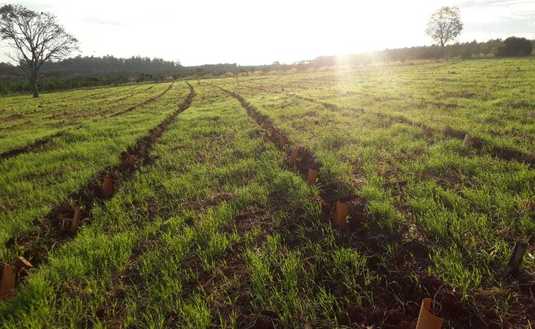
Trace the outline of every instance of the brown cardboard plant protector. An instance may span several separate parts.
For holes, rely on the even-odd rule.
[[[316,182],[318,178],[319,173],[317,169],[311,168],[309,168],[307,178],[307,183],[310,185],[314,185]]]
[[[347,218],[349,214],[349,204],[346,202],[342,201],[338,201],[336,202],[335,211],[335,215],[334,222],[335,226],[342,229],[346,227],[347,223]]]
[[[297,147],[293,147],[290,153],[289,157],[288,162],[290,166],[295,166],[299,153],[299,147],[295,146]]]
[[[429,298],[423,298],[418,319],[416,329],[438,329],[442,328],[443,323],[443,319],[435,315],[431,311],[433,299]]]
[[[106,175],[103,180],[102,187],[102,196],[106,198],[108,198],[112,196],[113,192],[113,177],[110,175]]]
[[[8,264],[4,264],[3,266],[1,279],[0,280],[0,300],[9,298],[15,295],[16,274],[15,270],[13,266]]]

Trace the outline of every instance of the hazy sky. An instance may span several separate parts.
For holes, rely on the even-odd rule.
[[[343,54],[388,48],[431,44],[431,40],[424,34],[426,23],[432,11],[444,5],[455,5],[459,7],[466,27],[459,41],[478,39],[501,38],[513,35],[535,38],[535,0],[474,0],[470,1],[412,0],[308,0],[304,1],[278,0],[204,0],[172,1],[154,0],[150,1],[96,0],[85,1],[67,0],[26,0],[17,2],[35,10],[49,11],[56,14],[65,28],[80,40],[82,55],[113,55],[123,57],[138,55],[178,60],[184,65],[192,65],[223,62],[245,64],[261,64],[276,61],[291,62],[323,55]],[[5,60],[7,48],[3,44],[0,53],[0,60]]]

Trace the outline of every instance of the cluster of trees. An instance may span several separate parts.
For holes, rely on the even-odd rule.
[[[535,42],[528,40],[524,38],[510,37],[505,40],[502,45],[498,48],[496,52],[496,56],[501,57],[513,57],[528,56],[532,54]]]
[[[511,37],[505,40],[496,39],[483,42],[472,41],[472,42],[450,44],[443,47],[439,45],[415,47],[393,49],[389,49],[371,54],[363,54],[351,55],[343,57],[331,56],[327,56],[319,57],[309,62],[308,65],[315,66],[328,66],[342,63],[347,64],[365,64],[378,61],[397,62],[401,62],[423,60],[434,60],[446,58],[460,58],[464,59],[490,57],[502,57],[529,56],[535,46],[535,42],[522,38]]]
[[[234,63],[230,64],[210,64],[197,66],[187,67],[180,67],[177,71],[176,76],[181,77],[193,77],[214,76],[218,76],[226,74],[233,74],[240,73],[249,69],[251,67],[244,66],[240,66]]]
[[[143,74],[136,74],[137,78],[133,79],[132,76],[120,73],[110,73],[108,74],[103,74],[87,76],[82,75],[70,77],[65,77],[61,75],[49,75],[42,77],[39,81],[39,89],[43,91],[53,91],[107,85],[121,84],[134,82],[151,81],[161,81],[163,77]],[[28,82],[22,78],[19,77],[6,79],[0,75],[0,95],[5,95],[15,93],[24,93],[31,92],[32,89]]]
[[[459,9],[456,7],[446,7],[441,8],[432,14],[428,22],[426,33],[437,43],[432,46],[415,47],[395,49],[389,49],[379,52],[371,54],[363,54],[347,56],[341,58],[333,56],[319,57],[307,64],[313,66],[325,66],[338,64],[342,63],[347,64],[364,64],[376,61],[397,61],[404,62],[410,60],[433,60],[445,58],[462,58],[487,57],[494,56],[498,57],[519,56],[528,56],[532,54],[533,48],[533,42],[524,38],[511,37],[503,41],[499,39],[480,43],[476,41],[461,43],[453,43],[463,30],[463,24],[461,18]]]
[[[122,83],[148,81],[162,81],[172,77],[176,78],[181,64],[157,59],[135,57],[124,59],[111,56],[97,57],[83,57],[79,56],[55,62],[47,62],[40,69],[39,76],[38,89],[49,91]],[[20,67],[0,62],[0,94],[28,92],[33,90],[32,86],[28,81]]]
[[[32,90],[33,97],[39,97],[38,83],[40,70],[45,63],[51,62],[65,58],[72,52],[78,49],[78,40],[70,34],[57,22],[57,18],[52,14],[45,12],[36,12],[19,5],[8,5],[0,6],[0,37],[11,45],[16,51],[15,59],[19,67],[26,77]]]
[[[450,58],[463,58],[498,57],[529,56],[532,52],[532,45],[535,41],[531,41],[524,38],[511,37],[505,40],[497,39],[484,42],[479,42],[475,41],[462,43],[456,43],[442,47],[438,46],[410,47],[412,48],[390,49],[378,53],[388,60],[401,61],[410,60]]]
[[[327,66],[343,63],[348,64],[364,64],[378,60],[385,61],[432,60],[447,57],[467,58],[497,56],[531,56],[534,46],[533,41],[522,38],[511,37],[503,41],[498,39],[482,42],[453,43],[463,30],[459,9],[455,7],[442,7],[430,17],[426,32],[437,44],[432,46],[390,49],[372,54],[364,54],[341,57],[328,56],[290,65],[282,65],[276,62],[271,65],[257,66],[240,66],[233,64],[204,65],[193,67],[183,67],[178,63],[156,58],[134,57],[126,59],[111,56],[97,57],[81,57],[67,58],[70,53],[77,49],[78,41],[61,26],[53,14],[41,12],[35,12],[20,5],[5,5],[0,8],[0,38],[8,42],[16,52],[15,62],[19,65],[0,63],[0,94],[31,91],[36,98],[39,94],[39,90],[53,90],[75,88],[109,84],[146,81],[156,81],[184,77],[201,77],[238,74],[246,72],[276,70],[305,69],[310,67]]]
[[[157,58],[152,59],[145,57],[117,58],[113,56],[95,57],[84,57],[78,56],[73,58],[69,58],[58,62],[52,62],[46,63],[40,71],[44,74],[52,72],[73,75],[87,75],[98,74],[121,73],[127,73],[136,74],[140,73],[152,75],[170,74],[180,67],[179,63],[172,62]]]

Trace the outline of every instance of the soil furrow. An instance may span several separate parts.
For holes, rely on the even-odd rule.
[[[239,278],[242,283],[247,282],[247,271],[244,257],[242,253],[245,249],[245,242],[241,240],[245,238],[246,234],[255,228],[260,228],[262,233],[254,240],[255,245],[260,245],[272,230],[271,215],[265,210],[260,210],[255,207],[247,207],[239,211],[233,219],[223,226],[222,230],[227,233],[237,232],[240,237],[240,241],[229,246],[213,271],[204,270],[200,258],[193,254],[185,259],[183,267],[191,268],[191,272],[198,274],[197,278],[184,282],[184,289],[182,295],[187,296],[196,290],[206,293],[231,274]],[[106,299],[107,303],[98,309],[97,313],[100,319],[104,324],[113,328],[124,328],[127,314],[126,303],[126,287],[135,287],[140,291],[144,284],[139,269],[139,263],[145,252],[158,248],[158,243],[164,230],[156,230],[152,235],[138,243],[129,259],[125,268],[112,276],[112,287]],[[200,212],[205,209],[218,207],[222,202],[230,200],[233,194],[223,193],[215,197],[207,198],[194,202],[187,202],[186,208]],[[166,325],[171,327],[176,324],[176,313],[168,314]],[[214,311],[225,317],[231,315],[220,308],[214,305]],[[254,316],[249,309],[246,313],[248,319]],[[195,222],[187,222],[183,225],[190,227]],[[163,219],[161,225],[165,225],[168,219]]]
[[[70,111],[65,110],[65,111],[48,116],[47,119],[68,119],[72,120],[75,119],[97,117],[106,115],[108,113],[102,113],[97,111],[96,113],[91,113],[80,111],[73,113],[68,112]],[[107,95],[106,94],[106,98],[101,99],[92,104],[95,106],[102,103],[110,102],[116,104],[122,101],[132,97],[137,94],[135,88],[131,88],[134,89],[128,93],[128,94],[118,98],[110,101],[109,98],[116,96],[115,94]],[[152,89],[154,85],[151,86],[140,91],[143,93],[148,91]]]
[[[50,142],[55,138],[63,135],[68,131],[65,129],[50,135],[40,138],[28,145],[24,146],[0,153],[0,160],[5,160],[17,156],[21,154],[35,151],[43,147]],[[127,109],[122,111],[116,112],[107,117],[113,117],[130,112],[139,107],[143,106],[156,100],[165,95],[172,87],[174,82],[170,84],[168,88],[161,93],[131,107]],[[80,128],[80,124],[68,129],[76,129]]]
[[[153,147],[158,141],[162,135],[175,120],[177,116],[191,105],[195,92],[192,86],[188,83],[190,92],[183,102],[178,106],[177,110],[172,113],[145,135],[139,138],[133,146],[122,152],[119,158],[119,164],[104,169],[95,174],[87,183],[78,190],[70,194],[62,203],[55,206],[44,218],[34,220],[35,227],[33,231],[11,239],[6,243],[8,248],[14,248],[22,251],[22,256],[30,261],[34,268],[45,262],[48,254],[51,250],[60,246],[67,241],[75,237],[81,226],[91,223],[91,210],[95,204],[104,202],[112,197],[121,185],[128,182],[142,165],[150,164],[153,160],[150,154]],[[17,273],[17,282],[21,282],[27,273],[23,270]]]
[[[480,325],[484,324],[489,327],[496,328],[500,327],[501,320],[512,322],[527,316],[529,318],[529,306],[533,298],[522,289],[506,282],[505,286],[519,296],[512,304],[516,313],[512,315],[497,314],[495,309],[488,301],[488,297],[483,294],[475,294],[470,305],[463,302],[453,293],[453,289],[449,288],[436,278],[427,276],[422,272],[420,278],[426,291],[432,292],[437,291],[444,295],[443,299],[452,305],[450,310],[445,311],[457,316],[449,317],[460,323],[459,318],[464,318]],[[464,140],[465,145],[482,150],[484,142],[475,137],[469,136],[463,131],[447,127],[443,129],[433,129],[421,123],[413,121],[403,116],[391,115],[386,115],[376,112],[369,112],[363,109],[342,108],[330,103],[294,94],[287,94],[295,97],[322,105],[327,109],[335,111],[346,110],[354,111],[360,114],[365,113],[371,113],[388,121],[394,121],[421,128],[427,137],[436,134],[443,134],[447,137],[451,137]],[[400,242],[402,246],[399,253],[399,259],[406,259],[407,264],[413,264],[415,268],[424,269],[429,263],[429,251],[426,245],[432,245],[427,236],[420,231],[414,222],[402,226],[403,238]],[[529,287],[533,286],[532,279],[524,274],[516,278],[523,284]],[[520,161],[519,157],[512,159],[504,155],[499,157],[499,148],[491,148],[493,156],[507,160]],[[400,287],[403,282],[408,286],[408,280],[400,276],[395,280]],[[414,229],[412,235],[416,234],[415,238],[409,238],[405,236],[409,231],[409,225]],[[411,213],[398,205],[398,209],[404,214]],[[416,256],[416,262],[412,263],[407,257],[412,258]],[[411,271],[411,265],[405,265],[406,270]],[[525,159],[524,163],[531,165],[530,161]],[[403,271],[395,270],[397,276]],[[478,316],[477,312],[476,307],[480,310]]]
[[[59,137],[65,134],[67,130],[62,130],[55,133],[38,139],[28,145],[27,145],[7,151],[0,153],[0,160],[8,159],[19,155],[25,153],[32,152],[44,146],[53,140],[54,138]]]
[[[321,169],[321,165],[312,151],[302,146],[291,144],[289,139],[281,130],[274,126],[270,118],[262,114],[250,103],[237,93],[221,88],[220,89],[236,98],[252,119],[266,131],[268,139],[275,144],[280,149],[286,153],[288,166],[305,178],[311,184],[317,184],[321,186],[320,193],[323,205],[328,214],[334,214],[337,202],[342,202],[347,204],[351,210],[349,211],[351,219],[355,222],[366,217],[365,209],[366,207],[366,201],[358,196],[354,195],[352,187],[340,181],[333,179],[326,180],[318,173]],[[344,222],[333,223],[342,228],[347,228]]]
[[[265,210],[249,212],[249,209],[245,209],[233,220],[233,227],[242,239],[252,230],[258,230],[259,234],[255,236],[253,242],[248,244],[242,241],[230,247],[221,260],[213,273],[205,273],[201,276],[196,284],[206,295],[213,313],[218,315],[212,327],[216,328],[223,327],[225,323],[232,323],[231,315],[239,313],[237,328],[273,328],[272,324],[275,319],[270,318],[263,314],[257,314],[251,307],[252,302],[251,297],[247,292],[247,287],[250,283],[246,260],[246,250],[260,248],[265,242],[268,236],[272,234],[274,230],[271,220],[272,214]],[[220,294],[219,290],[225,282],[230,282],[231,286],[225,289],[230,295]],[[230,305],[224,301],[229,299],[238,301]],[[230,226],[227,230],[233,230]]]
[[[86,118],[90,116],[95,116],[102,115],[99,113],[89,113],[81,111],[73,113],[67,110],[60,111],[60,110],[55,111],[55,110],[48,109],[45,111],[52,113],[42,118],[36,118],[34,117],[43,114],[38,112],[35,116],[31,115],[30,118],[37,119],[50,119],[54,120],[63,118],[64,119],[68,117],[69,119],[82,118]],[[121,92],[113,92],[115,93],[102,95],[100,94],[92,94],[81,96],[55,100],[54,105],[56,102],[67,101],[72,102],[76,100],[83,99],[87,99],[98,96],[101,98],[92,104],[95,105],[99,104],[103,102],[109,102],[108,98],[116,96],[116,94],[121,94]],[[124,100],[136,95],[135,88],[137,87],[132,87],[127,95],[121,97],[111,101],[113,103],[117,103]],[[0,130],[10,130],[14,128],[18,127],[22,125],[31,124],[32,120],[29,120],[24,122],[14,124],[10,126],[0,128]],[[18,114],[11,115],[16,118],[24,118],[25,116]],[[153,85],[141,91],[144,92],[149,91],[155,85]]]
[[[372,325],[380,323],[384,328],[409,328],[418,314],[418,307],[422,299],[436,294],[434,300],[442,305],[441,316],[455,323],[480,323],[475,311],[472,307],[461,301],[461,297],[450,287],[437,278],[429,275],[425,270],[428,262],[428,250],[423,250],[420,241],[403,241],[403,231],[409,228],[401,226],[399,232],[385,232],[378,228],[370,228],[363,230],[364,224],[373,222],[367,212],[367,201],[352,192],[352,187],[335,180],[326,180],[320,175],[321,165],[314,154],[304,147],[291,145],[287,136],[274,126],[271,120],[260,112],[239,94],[219,87],[223,91],[236,98],[252,119],[266,131],[267,138],[287,154],[287,165],[306,179],[309,184],[316,184],[320,186],[320,201],[325,220],[332,223],[340,233],[338,237],[340,243],[358,249],[370,258],[370,267],[386,279],[375,293],[377,297],[376,304],[370,306],[374,310],[351,307],[347,309],[347,316],[350,320]],[[393,258],[387,268],[381,263],[374,264],[379,255],[385,255],[389,244],[398,245],[402,243],[404,247]],[[408,274],[412,273],[418,277],[417,282]]]
[[[122,271],[115,273],[112,279],[112,288],[107,297],[107,304],[100,307],[97,313],[101,321],[108,326],[115,328],[123,328],[127,313],[126,305],[125,301],[127,296],[125,291],[127,287],[141,287],[143,284],[139,266],[139,261],[145,252],[158,248],[158,243],[165,231],[163,230],[157,230],[139,243],[134,249],[128,261],[126,266]],[[193,268],[192,272],[196,272],[200,274],[200,281],[209,275],[202,270],[200,259],[195,257],[188,258],[184,267]],[[223,200],[217,200],[214,204],[213,200],[205,200],[206,206],[213,207],[217,207]],[[188,289],[185,289],[184,295],[194,286],[195,282],[188,282]],[[169,218],[163,220],[161,225],[165,225]],[[186,223],[187,226],[192,226],[194,223]],[[232,251],[229,251],[225,254],[227,255]],[[107,307],[111,305],[115,307]]]
[[[349,108],[349,110],[356,111],[362,113],[368,112],[386,120],[390,120],[422,129],[428,135],[444,135],[445,137],[458,139],[463,141],[465,145],[480,151],[487,152],[496,157],[508,161],[515,161],[524,163],[531,167],[535,167],[535,154],[527,153],[517,149],[496,145],[492,142],[483,138],[473,136],[466,131],[448,126],[441,129],[429,126],[424,123],[412,120],[404,116],[377,112],[373,111],[368,111],[358,108]],[[321,105],[329,110],[338,111],[343,108],[335,104],[322,101],[316,99],[295,94],[288,95]]]
[[[161,93],[150,98],[140,103],[130,107],[128,109],[116,112],[109,115],[108,117],[113,117],[121,115],[129,112],[137,108],[137,107],[145,105],[150,103],[158,99],[164,95],[173,87],[174,81],[173,81],[166,90],[165,90]]]

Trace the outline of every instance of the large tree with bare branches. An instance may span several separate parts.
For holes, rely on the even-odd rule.
[[[50,61],[63,59],[78,47],[78,40],[65,31],[63,27],[58,23],[56,17],[50,13],[42,12],[38,13],[19,5],[5,5],[0,8],[0,38],[8,42],[16,51],[14,58],[28,79],[33,91],[33,97],[39,97],[38,81],[40,69],[45,62]]]
[[[442,47],[445,47],[447,43],[454,40],[459,36],[463,28],[463,24],[461,20],[459,8],[455,7],[446,7],[441,8],[434,13],[432,15],[428,23],[427,29],[426,33]]]

